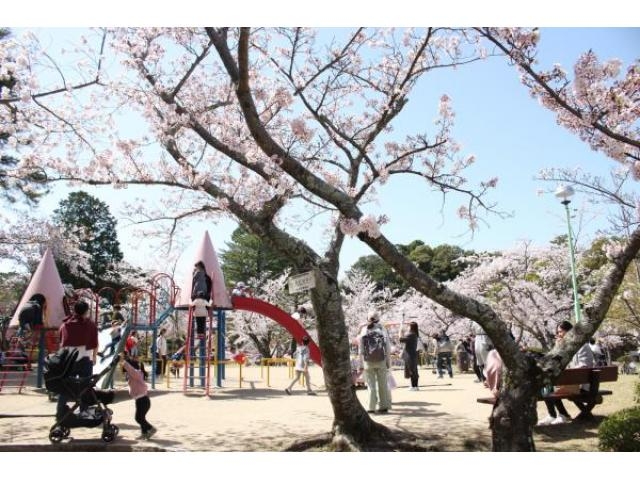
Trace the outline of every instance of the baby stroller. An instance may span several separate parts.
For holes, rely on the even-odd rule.
[[[56,416],[56,422],[50,429],[49,438],[52,443],[58,443],[69,436],[72,428],[96,428],[102,426],[102,433],[101,437],[104,442],[112,442],[119,432],[119,428],[111,424],[112,412],[106,405],[112,403],[115,395],[113,391],[102,391],[94,389],[96,384],[114,365],[118,358],[116,357],[112,363],[101,372],[88,377],[81,377],[69,376],[72,368],[78,357],[78,352],[74,350],[71,354],[67,349],[62,349],[46,358],[44,376],[46,389],[56,394],[63,394],[71,401],[76,402],[70,409],[67,405],[63,414]],[[82,415],[75,413],[82,402],[90,408]]]

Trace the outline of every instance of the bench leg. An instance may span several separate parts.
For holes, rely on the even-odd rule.
[[[594,407],[595,407],[596,403],[595,401],[590,401],[586,402],[580,401],[573,401],[574,404],[580,409],[580,413],[576,416],[575,420],[585,421],[592,420],[595,418],[591,412]]]

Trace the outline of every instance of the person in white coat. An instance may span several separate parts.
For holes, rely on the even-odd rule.
[[[308,369],[310,360],[310,351],[308,346],[311,338],[305,335],[302,339],[302,344],[298,346],[294,354],[295,358],[295,377],[288,387],[284,389],[287,395],[291,395],[291,390],[296,383],[300,380],[301,376],[304,376],[306,389],[308,395],[316,395],[314,391],[312,391],[311,386],[310,377]]]
[[[161,328],[159,332],[158,336],[156,340],[156,352],[161,360],[161,366],[160,373],[164,376],[166,372],[167,360],[168,351],[167,348],[167,341],[165,336],[166,332],[166,328]]]
[[[474,346],[475,357],[477,366],[483,381],[487,380],[483,373],[486,363],[488,354],[493,345],[488,336],[480,326],[476,324],[474,331],[475,335]]]

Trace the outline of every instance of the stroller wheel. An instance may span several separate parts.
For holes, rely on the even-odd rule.
[[[56,428],[49,433],[49,438],[52,443],[60,443],[64,437],[62,430],[58,428]]]
[[[117,435],[118,431],[119,431],[118,427],[111,425],[110,425],[103,430],[102,437],[101,437],[104,442],[109,443],[113,441]]]

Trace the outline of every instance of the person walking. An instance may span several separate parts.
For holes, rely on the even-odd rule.
[[[498,352],[495,348],[492,347],[488,353],[485,368],[483,373],[486,378],[484,384],[490,391],[493,397],[497,399],[500,391],[504,366],[502,359]]]
[[[455,348],[455,352],[457,368],[459,373],[466,373],[468,369],[469,364],[468,357],[467,348],[465,344],[465,340],[461,338],[456,344]]]
[[[166,328],[161,328],[159,332],[158,336],[156,340],[156,352],[159,357],[161,361],[161,366],[160,373],[163,377],[166,372],[168,350],[167,347],[167,341],[165,336],[166,332]]]
[[[450,378],[453,378],[452,363],[452,355],[453,347],[451,341],[443,330],[439,334],[435,334],[433,337],[436,342],[436,349],[435,353],[437,358],[437,368],[438,378],[443,378],[444,372],[446,370]]]
[[[125,342],[125,351],[128,356],[134,357],[138,357],[138,343],[139,343],[136,329],[131,331]]]
[[[123,365],[126,375],[130,395],[135,401],[135,421],[140,425],[141,431],[141,438],[148,440],[156,433],[157,429],[150,424],[146,419],[146,415],[150,409],[151,403],[148,394],[148,388],[145,382],[145,377],[143,368],[135,356],[130,357],[125,355]]]
[[[302,339],[302,344],[298,346],[295,352],[295,377],[289,386],[285,388],[285,392],[287,395],[291,395],[291,390],[295,384],[299,381],[301,376],[304,376],[308,396],[309,395],[316,395],[316,393],[312,391],[311,387],[310,376],[308,370],[310,358],[310,353],[309,349],[310,337],[305,335]]]
[[[480,326],[476,324],[475,327],[475,333],[474,350],[476,363],[478,370],[478,377],[483,383],[486,379],[483,373],[488,353],[493,345],[488,336]]]
[[[360,339],[359,348],[359,354],[364,368],[365,376],[369,391],[369,403],[368,412],[384,414],[388,412],[391,407],[391,395],[388,386],[387,376],[390,365],[390,343],[388,334],[385,328],[379,323],[379,316],[377,312],[369,312],[367,325]]]
[[[404,348],[402,354],[402,358],[404,362],[405,378],[410,378],[411,386],[408,390],[413,391],[419,391],[418,382],[419,377],[418,370],[418,344],[420,341],[418,327],[417,323],[413,321],[409,323],[409,333],[405,336],[403,336],[403,331],[400,332],[399,342],[404,344]]]

